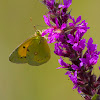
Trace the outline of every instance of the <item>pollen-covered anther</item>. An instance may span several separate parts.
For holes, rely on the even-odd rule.
[[[57,29],[56,28],[55,33],[61,33],[63,31],[61,29]]]

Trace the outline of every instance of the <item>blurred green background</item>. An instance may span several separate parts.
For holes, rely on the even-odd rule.
[[[51,52],[51,58],[49,62],[37,67],[38,66],[31,66],[27,64],[16,64],[9,62],[8,58],[10,54],[13,50],[15,48],[22,42],[29,37],[34,34],[33,24],[34,25],[41,25],[37,28],[41,30],[47,27],[41,27],[46,25],[44,22],[43,15],[48,11],[45,6],[41,2],[40,4],[40,0],[0,0],[0,52],[0,100],[83,100],[81,96],[79,95],[77,91],[72,89],[73,85],[72,83],[66,75],[64,75],[66,71],[63,69],[55,69],[60,66],[57,59],[60,58],[53,53],[54,48],[54,44],[50,44]],[[76,18],[80,15],[81,15],[83,20],[85,19],[88,24],[89,27],[90,25],[90,30],[83,36],[88,40],[91,36],[94,40],[94,43],[98,44],[98,50],[100,50],[100,32],[99,34],[100,26],[100,0],[95,0],[97,1],[91,0],[72,0],[72,4],[70,8],[71,9],[72,9],[71,15],[76,17],[74,18]],[[100,71],[98,71],[98,67],[100,64],[100,58],[99,60],[92,73],[96,73],[96,75],[100,75]],[[30,17],[32,17],[32,24],[30,21]]]

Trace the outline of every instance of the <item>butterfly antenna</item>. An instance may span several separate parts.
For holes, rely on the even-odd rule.
[[[37,32],[38,31],[36,27],[36,25],[33,25],[32,21],[32,17],[30,17],[30,21],[31,21],[33,27],[34,27],[34,31]]]
[[[36,33],[37,31],[37,29],[35,25],[34,24],[34,29]]]
[[[32,25],[33,26],[34,26],[34,27],[35,33],[37,29],[36,29],[35,25],[33,25],[32,21],[32,17],[30,17],[30,21]]]

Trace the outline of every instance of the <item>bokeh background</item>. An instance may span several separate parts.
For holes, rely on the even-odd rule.
[[[8,58],[10,54],[13,50],[15,48],[22,42],[29,37],[34,34],[33,24],[34,25],[40,25],[36,27],[41,30],[46,28],[46,24],[44,22],[43,15],[48,11],[46,7],[39,1],[41,0],[0,0],[0,100],[83,100],[76,90],[72,90],[73,85],[71,81],[69,80],[68,76],[64,75],[66,71],[63,69],[55,69],[60,66],[58,62],[59,57],[54,54],[53,52],[54,48],[54,44],[50,44],[51,52],[51,60],[46,63],[40,66],[31,66],[27,64],[16,64],[9,62]],[[71,14],[73,17],[74,15],[76,19],[79,15],[81,15],[83,20],[85,19],[88,24],[89,27],[90,25],[90,28],[86,34],[84,36],[87,40],[91,37],[94,39],[94,43],[98,44],[98,50],[100,50],[100,0],[72,0],[72,4],[69,9],[72,9]],[[93,71],[96,75],[100,75],[100,70],[99,72],[98,67],[100,64],[100,60],[99,58],[98,62]],[[30,22],[30,17],[32,17],[32,22]]]

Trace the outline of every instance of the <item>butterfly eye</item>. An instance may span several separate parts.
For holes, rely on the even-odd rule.
[[[37,29],[36,34],[39,36],[41,36],[41,32],[38,30]]]

